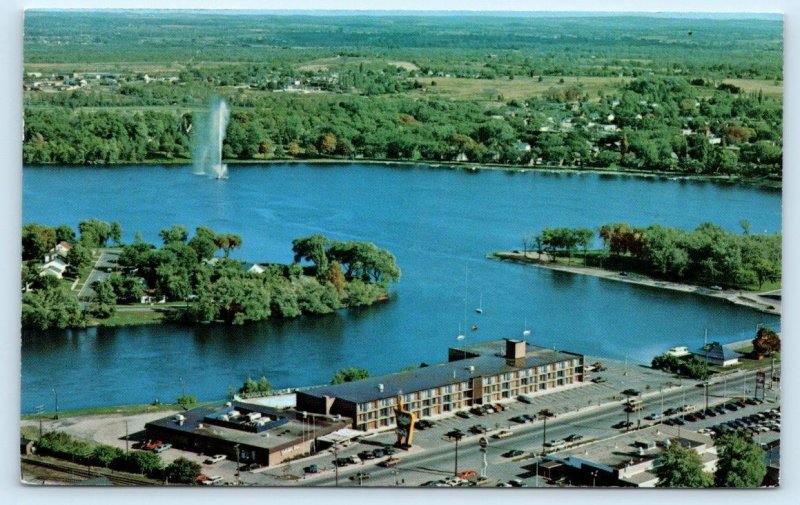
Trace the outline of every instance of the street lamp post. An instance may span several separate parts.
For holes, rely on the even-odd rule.
[[[709,387],[710,383],[707,379],[704,383],[705,401],[705,410],[707,413],[709,406]]]
[[[52,388],[53,394],[54,392],[55,404],[55,412],[54,419],[57,420],[59,419],[58,397],[58,396],[56,388]]]
[[[460,434],[454,434],[455,444],[454,467],[454,476],[457,476],[458,472],[458,444],[461,439],[463,435],[459,433]]]
[[[129,450],[129,439],[128,424],[128,420],[125,420],[125,452],[127,453]]]
[[[335,461],[334,459],[335,479],[335,486],[338,487],[339,468],[338,459],[338,446],[337,442],[334,442],[334,455]]]
[[[236,467],[237,467],[235,476],[236,478],[236,486],[240,485],[240,456],[239,445],[238,443],[234,445],[234,448],[236,452]]]
[[[539,411],[539,415],[543,417],[543,429],[542,450],[542,454],[546,454],[545,442],[546,444],[546,435],[547,419],[553,415],[548,409],[546,409]]]

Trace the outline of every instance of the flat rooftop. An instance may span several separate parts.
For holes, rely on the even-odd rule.
[[[248,446],[266,449],[273,449],[305,439],[309,438],[309,431],[313,426],[315,430],[311,436],[315,435],[319,437],[344,427],[349,423],[345,418],[340,421],[331,421],[315,416],[315,423],[306,423],[294,417],[298,414],[294,412],[283,412],[250,404],[233,402],[233,407],[243,411],[258,412],[273,419],[280,418],[289,418],[288,422],[277,427],[256,433],[239,429],[226,427],[208,423],[206,418],[213,417],[230,408],[224,405],[213,407],[200,407],[183,412],[184,419],[182,424],[176,421],[176,416],[170,416],[148,423],[146,427],[156,427],[176,432],[218,439],[231,443],[237,443]]]
[[[579,466],[583,463],[602,468],[610,472],[615,472],[633,464],[638,464],[655,458],[664,450],[666,441],[672,444],[680,444],[684,446],[696,448],[702,446],[709,447],[713,445],[713,440],[709,437],[699,434],[692,430],[663,425],[657,425],[646,428],[623,433],[608,439],[601,440],[582,446],[554,453],[550,456],[566,462],[572,466]],[[652,448],[638,449],[637,442]]]
[[[312,388],[303,392],[316,397],[327,396],[334,397],[358,403],[395,397],[399,394],[409,393],[462,382],[478,376],[488,376],[528,368],[545,365],[582,356],[578,354],[529,345],[524,359],[508,361],[505,357],[505,340],[499,340],[450,349],[451,355],[457,357],[458,351],[464,351],[465,358],[406,371],[369,378],[354,382]]]

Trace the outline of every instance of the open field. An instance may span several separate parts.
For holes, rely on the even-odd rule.
[[[782,82],[777,82],[772,80],[754,79],[726,79],[722,82],[734,85],[741,88],[746,92],[756,92],[760,90],[766,95],[778,97],[783,97],[783,86]]]
[[[460,100],[497,100],[501,94],[504,100],[523,99],[540,95],[551,88],[562,86],[579,86],[592,97],[597,95],[597,91],[616,89],[630,79],[615,77],[592,77],[568,76],[563,78],[545,77],[540,81],[538,77],[531,78],[519,77],[512,79],[480,79],[445,77],[435,77],[431,79],[437,84],[428,87],[427,92],[448,96]]]

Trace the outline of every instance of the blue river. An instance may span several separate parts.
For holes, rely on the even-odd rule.
[[[76,225],[89,217],[121,222],[128,242],[139,231],[147,242],[159,243],[158,231],[171,225],[202,226],[243,236],[244,244],[232,256],[252,262],[291,262],[291,240],[318,232],[339,240],[366,240],[393,251],[402,270],[402,280],[392,288],[390,302],[359,310],[345,310],[326,316],[271,321],[242,327],[161,325],[23,334],[21,412],[32,412],[39,404],[52,411],[56,389],[60,409],[174,400],[183,389],[203,400],[222,398],[246,378],[266,376],[278,388],[326,383],[338,368],[354,366],[368,369],[375,376],[414,364],[443,362],[458,333],[467,335],[463,343],[520,336],[525,327],[533,332],[527,339],[534,344],[644,363],[673,345],[701,346],[706,328],[710,339],[727,342],[752,338],[758,323],[780,328],[779,318],[705,297],[638,286],[489,260],[487,252],[522,248],[521,236],[557,226],[596,228],[605,223],[624,222],[644,226],[654,223],[691,229],[707,221],[739,233],[741,220],[748,220],[754,234],[781,230],[781,191],[722,183],[583,173],[475,171],[417,166],[384,166],[361,164],[274,164],[231,167],[229,180],[219,181],[193,175],[188,167],[128,166],[110,168],[28,167],[23,170],[23,222]]]

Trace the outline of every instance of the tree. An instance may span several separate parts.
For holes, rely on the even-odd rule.
[[[204,227],[197,227],[195,231],[195,236],[187,243],[195,252],[199,260],[207,259],[213,257],[214,253],[218,248],[216,244],[216,234],[211,229]]]
[[[239,235],[231,234],[221,234],[216,236],[214,242],[218,249],[222,249],[224,253],[224,257],[228,258],[230,253],[233,249],[241,247],[242,243],[242,239]]]
[[[63,241],[72,244],[76,241],[76,235],[74,230],[68,225],[63,224],[58,226],[55,230],[57,243]]]
[[[330,384],[339,384],[348,382],[352,382],[364,379],[369,377],[369,373],[366,369],[354,368],[339,369],[334,375]]]
[[[91,457],[91,464],[97,466],[106,467],[110,467],[115,460],[119,458],[124,454],[122,450],[116,447],[105,445],[98,445],[92,450]]]
[[[113,221],[110,226],[109,234],[109,238],[113,241],[115,245],[119,246],[122,242],[123,229],[118,221]]]
[[[66,258],[68,265],[68,270],[69,274],[77,277],[80,270],[86,266],[88,266],[91,261],[91,254],[89,250],[77,242],[68,252]]]
[[[131,451],[116,459],[112,465],[118,470],[147,475],[152,477],[157,476],[163,467],[163,463],[159,455],[151,452],[143,451]]]
[[[717,448],[718,459],[716,471],[714,477],[714,483],[715,487],[754,488],[761,486],[767,470],[764,460],[764,451],[754,442],[746,438],[738,432],[724,433],[714,441]]]
[[[184,394],[177,397],[176,403],[182,408],[185,409],[191,408],[190,407],[197,404],[197,398],[193,395]]]
[[[112,284],[107,280],[100,282],[96,282],[91,286],[95,293],[93,302],[90,308],[90,313],[97,318],[105,319],[113,315],[116,310],[116,295]]]
[[[24,226],[22,230],[22,258],[25,260],[42,260],[44,255],[48,253],[56,244],[57,231],[50,227],[44,226],[35,223],[31,223]]]
[[[586,265],[587,256],[588,248],[595,233],[591,229],[585,228],[579,228],[574,230],[573,230],[575,238],[577,245],[581,247],[583,251],[584,261],[584,265]]]
[[[346,281],[341,266],[338,262],[334,261],[330,263],[328,269],[324,273],[322,277],[323,281],[332,285],[336,290],[340,297],[344,296],[346,291]]]
[[[162,239],[164,246],[175,242],[185,243],[188,238],[188,232],[187,228],[181,225],[173,225],[169,228],[163,229],[159,232],[159,235]]]
[[[189,460],[182,456],[169,464],[164,470],[164,478],[171,484],[194,484],[197,478],[200,474],[200,464]]]
[[[94,218],[87,220],[79,223],[80,241],[86,246],[90,248],[104,247],[111,236],[111,226],[107,223]]]
[[[752,343],[754,353],[759,354],[771,354],[775,352],[779,352],[781,348],[781,343],[779,335],[771,329],[764,327],[760,327]]]
[[[678,444],[671,444],[660,456],[654,472],[658,478],[657,487],[672,488],[701,488],[710,487],[713,482],[712,475],[704,471],[700,455],[694,450],[690,448],[685,448]]]
[[[164,476],[170,484],[194,484],[197,478],[201,473],[201,468],[200,464],[189,460],[183,457],[179,457],[164,469]]]
[[[330,245],[330,241],[323,235],[319,234],[315,234],[308,237],[303,237],[293,240],[292,245],[292,250],[294,253],[294,261],[298,262],[303,259],[313,262],[316,267],[318,275],[321,275],[328,271],[328,261],[327,250]]]

